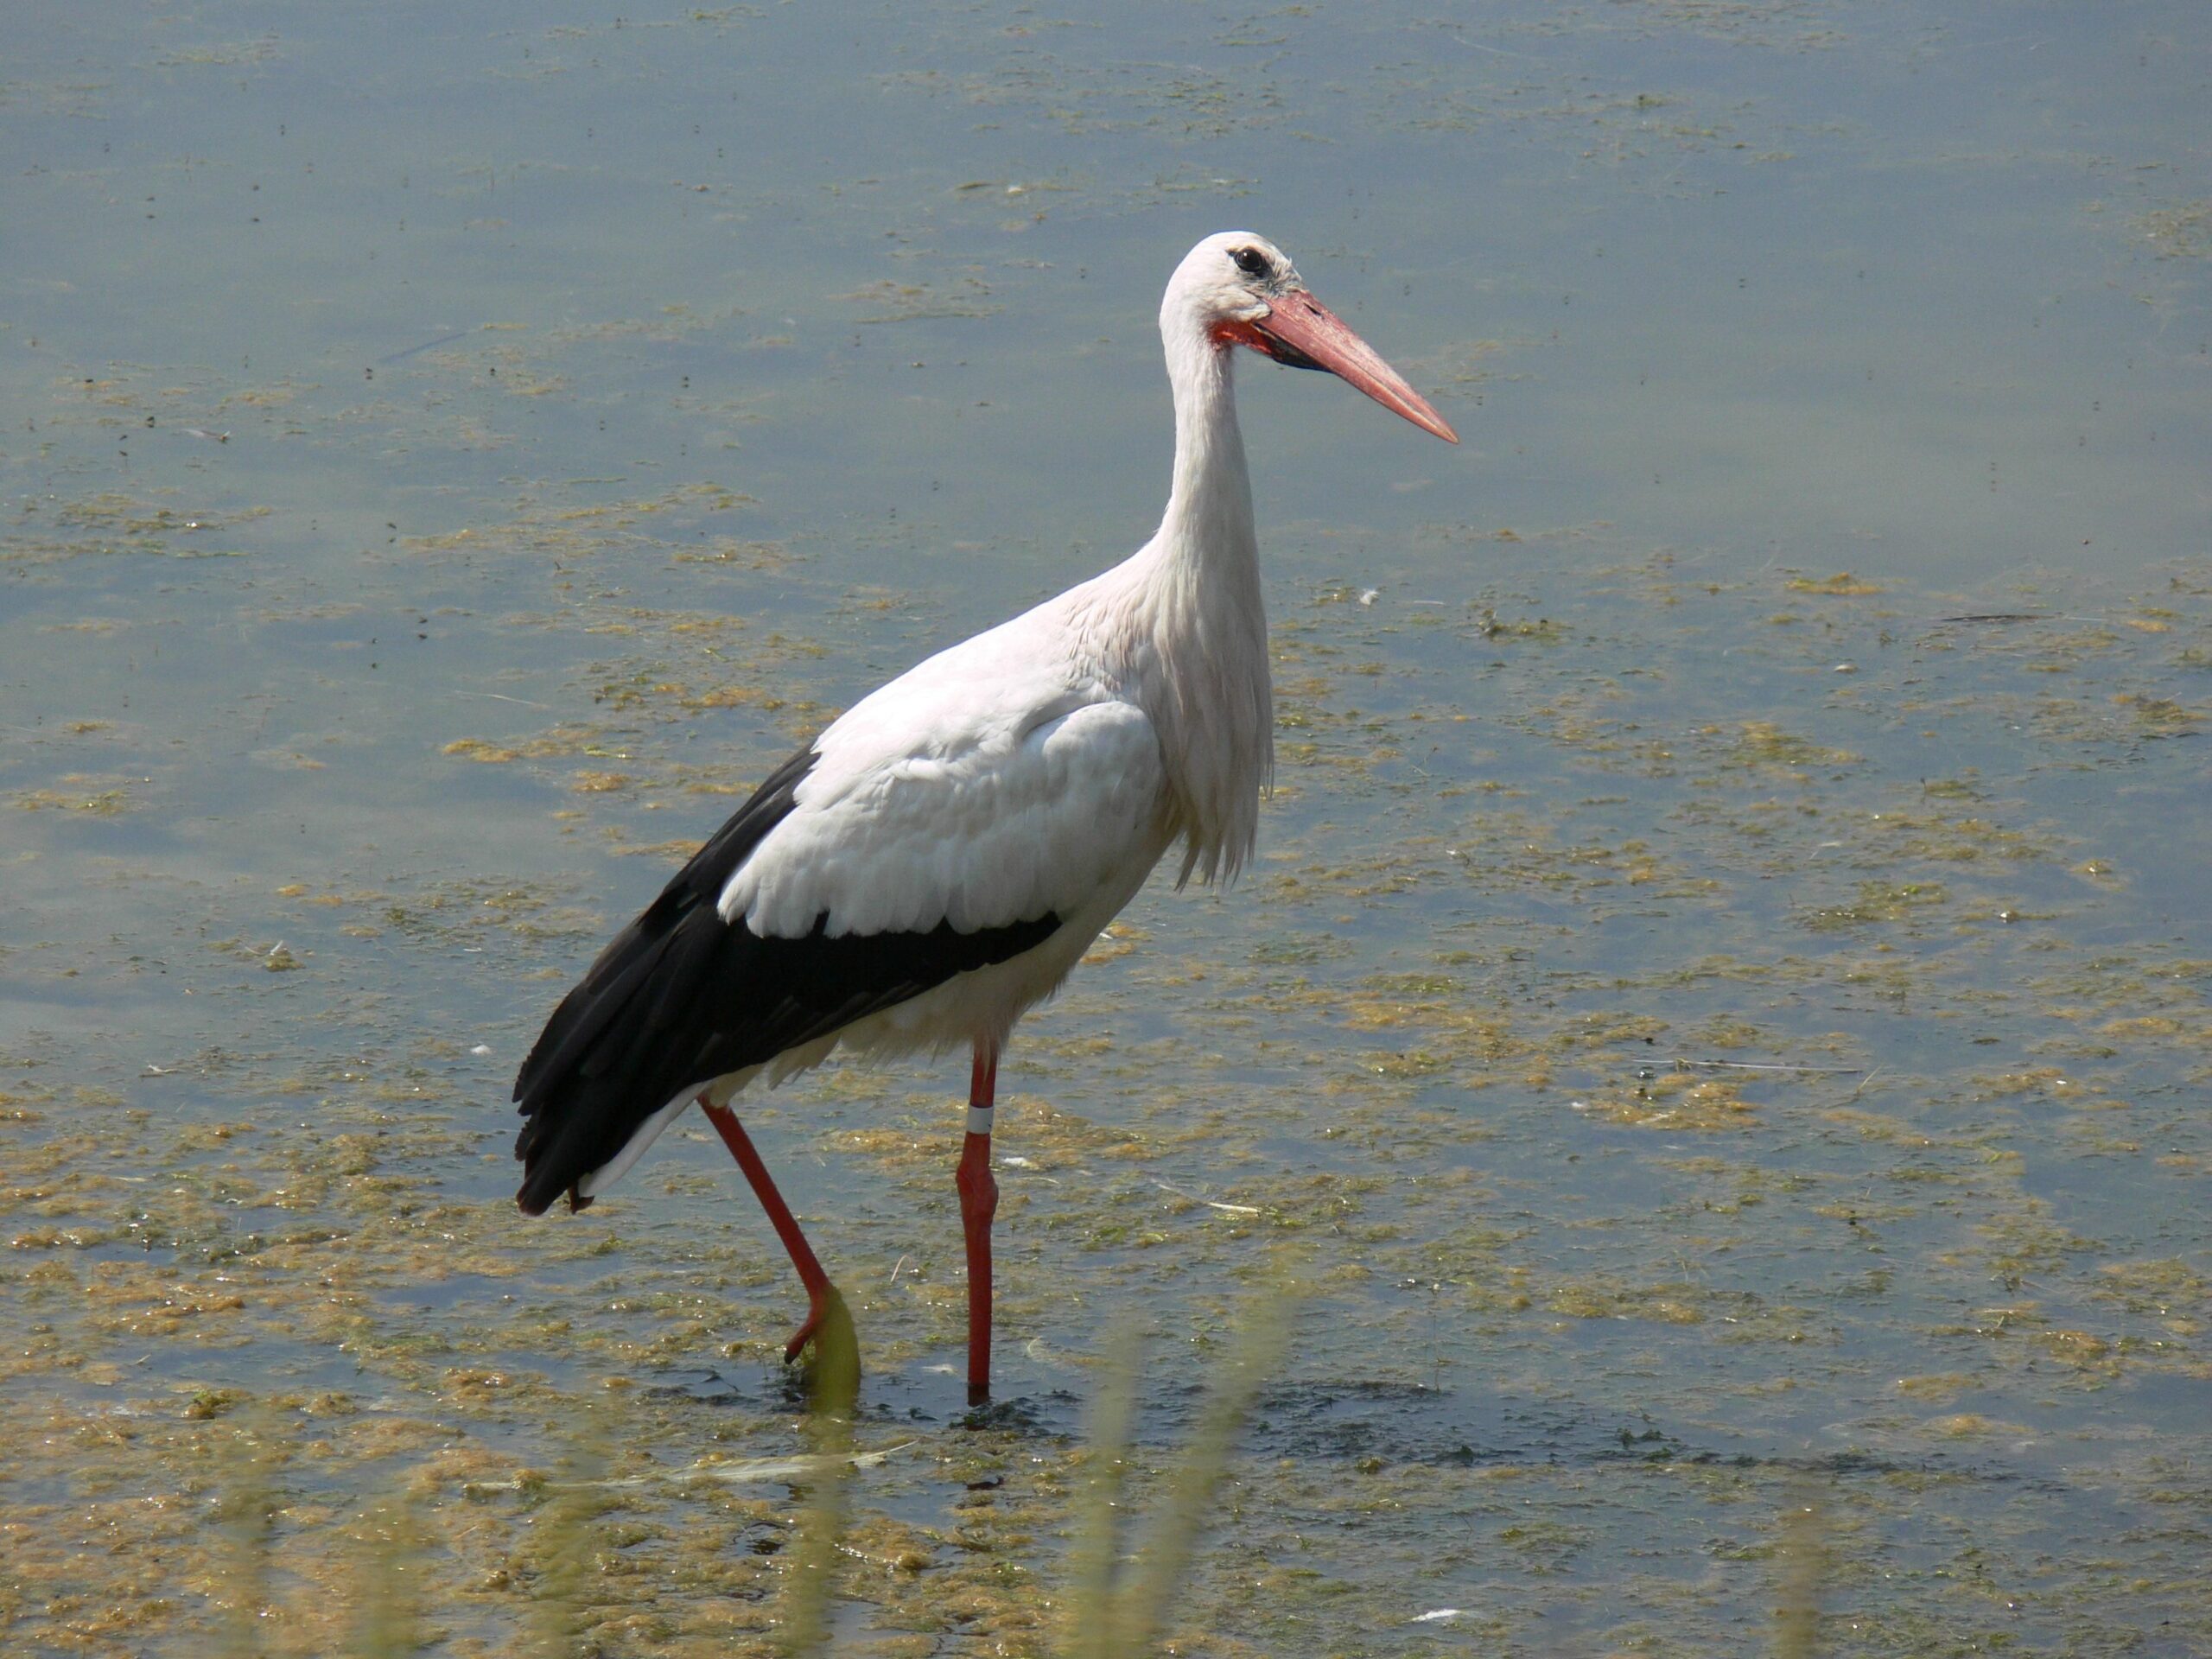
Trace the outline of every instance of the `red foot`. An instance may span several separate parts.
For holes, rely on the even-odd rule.
[[[810,1368],[816,1397],[837,1410],[851,1404],[860,1378],[856,1333],[847,1304],[834,1286],[825,1286],[823,1292],[814,1299],[808,1316],[785,1350],[785,1363],[792,1363],[810,1344],[812,1348]]]
[[[822,1293],[811,1297],[809,1314],[787,1343],[784,1353],[785,1363],[794,1363],[810,1342],[814,1342],[828,1323],[842,1306],[842,1298],[833,1286],[826,1286]]]

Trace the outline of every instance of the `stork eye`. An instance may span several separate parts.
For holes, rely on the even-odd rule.
[[[1230,256],[1239,270],[1248,276],[1259,276],[1268,273],[1268,264],[1265,255],[1258,249],[1248,246],[1230,251]]]

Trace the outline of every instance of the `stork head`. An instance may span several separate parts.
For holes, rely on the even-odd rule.
[[[1425,399],[1344,323],[1312,296],[1287,255],[1267,239],[1249,232],[1224,232],[1205,238],[1184,258],[1169,283],[1161,313],[1162,331],[1170,337],[1193,329],[1221,353],[1243,346],[1288,366],[1332,372],[1382,404],[1439,437],[1457,443],[1457,435]]]

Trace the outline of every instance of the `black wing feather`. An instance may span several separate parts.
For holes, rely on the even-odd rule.
[[[1054,914],[963,934],[944,922],[926,931],[828,938],[826,913],[801,938],[762,938],[719,915],[716,900],[732,875],[795,804],[795,791],[817,759],[810,746],[781,766],[683,868],[651,906],[614,938],[556,1010],[521,1069],[514,1090],[524,1122],[516,1146],[525,1172],[517,1201],[526,1213],[540,1214],[565,1191],[575,1208],[588,1203],[575,1189],[585,1175],[612,1160],[646,1118],[683,1092],[817,1039],[969,970],[1008,960],[1041,943],[1060,926]]]

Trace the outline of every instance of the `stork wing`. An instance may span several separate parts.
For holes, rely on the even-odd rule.
[[[965,972],[1009,960],[1042,944],[1109,888],[1134,887],[1162,849],[1165,791],[1156,736],[1140,709],[1033,677],[989,690],[971,642],[915,670],[862,702],[773,775],[604,953],[556,1012],[518,1078],[524,1209],[534,1214],[617,1157],[646,1121],[712,1079],[766,1063]]]
[[[1157,858],[1156,827],[1166,791],[1157,739],[1147,716],[1126,702],[1087,702],[1069,693],[1010,715],[960,724],[929,722],[924,698],[872,709],[873,697],[823,737],[817,766],[795,789],[795,807],[732,874],[717,902],[721,918],[765,938],[794,938],[818,928],[830,938],[924,932],[943,925],[963,935],[1019,924],[1048,913],[1068,916],[1125,874],[1132,860]]]

